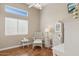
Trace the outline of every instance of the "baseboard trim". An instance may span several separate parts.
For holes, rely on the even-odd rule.
[[[5,48],[1,48],[0,51],[11,49],[23,46],[21,45],[15,45],[17,46],[13,46]]]

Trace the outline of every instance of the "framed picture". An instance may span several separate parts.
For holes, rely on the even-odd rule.
[[[69,13],[73,13],[73,12],[76,8],[76,4],[74,3],[69,3],[67,4],[68,12]]]
[[[55,32],[61,32],[61,23],[56,23],[55,26]]]

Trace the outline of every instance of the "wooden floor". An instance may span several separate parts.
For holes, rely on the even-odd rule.
[[[3,51],[0,51],[0,56],[53,56],[52,49],[48,48],[43,48],[41,49],[40,47],[36,47],[33,49],[32,50],[32,46],[27,47],[26,45],[25,48],[20,47],[16,48]]]

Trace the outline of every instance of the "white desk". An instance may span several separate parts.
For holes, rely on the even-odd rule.
[[[23,49],[25,45],[29,46],[30,44],[30,43],[29,39],[23,39],[22,41],[21,39],[21,44],[23,47]]]

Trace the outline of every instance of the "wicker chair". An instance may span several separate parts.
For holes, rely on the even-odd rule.
[[[43,45],[43,41],[44,37],[43,39],[43,33],[41,32],[35,32],[33,35],[33,48],[36,46],[40,46],[42,49]]]

